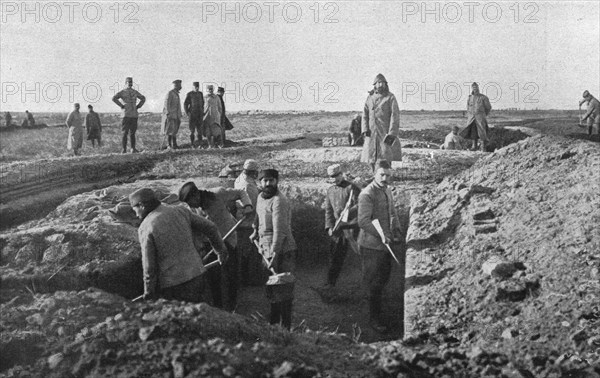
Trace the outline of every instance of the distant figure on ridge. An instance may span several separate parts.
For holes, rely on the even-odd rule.
[[[459,134],[459,130],[460,130],[458,126],[453,126],[452,131],[446,135],[445,139],[444,144],[440,146],[440,149],[449,150],[460,150],[464,149],[463,144],[464,140]]]
[[[74,106],[74,110],[70,112],[66,120],[66,124],[69,129],[67,147],[69,150],[73,150],[75,156],[79,155],[79,151],[82,147],[83,143],[83,119],[79,111],[80,109],[80,104],[75,102]]]
[[[213,148],[216,147],[215,138],[221,138],[221,122],[223,109],[222,108],[221,100],[214,92],[214,85],[207,85],[207,95],[205,96],[203,125],[205,133],[209,143],[209,148]],[[220,144],[219,147],[223,147]]]
[[[362,118],[360,113],[357,113],[351,122],[349,130],[349,141],[351,146],[363,145],[364,141],[361,134],[361,128]]]
[[[92,147],[95,147],[95,141],[97,141],[99,147],[101,147],[101,137],[102,127],[99,115],[93,110],[93,106],[90,104],[88,107],[89,112],[86,116],[85,122],[87,133],[87,140],[90,140],[92,143]]]
[[[478,139],[481,139],[481,151],[486,151],[486,148],[489,142],[489,136],[488,138],[489,129],[487,121],[487,116],[491,110],[491,105],[488,97],[480,93],[478,84],[474,82],[472,85],[472,93],[469,95],[467,105],[467,112],[468,116],[467,127],[460,132],[461,137],[472,140],[472,146],[471,150],[478,150]]]
[[[182,114],[179,92],[182,87],[181,85],[182,81],[178,79],[173,81],[174,88],[169,91],[165,99],[162,116],[162,135],[166,135],[168,140],[168,149],[178,149],[177,140],[177,136],[181,122]]]
[[[190,140],[192,148],[194,148],[195,136],[197,134],[198,145],[201,144],[204,131],[203,130],[204,102],[204,95],[199,89],[199,82],[193,82],[194,90],[188,92],[184,101],[184,109],[189,119]]]
[[[124,111],[122,123],[122,153],[126,153],[127,149],[127,137],[130,136],[131,152],[134,153],[138,152],[136,148],[136,139],[135,134],[137,130],[138,118],[138,109],[142,107],[146,101],[145,97],[133,88],[133,81],[132,77],[126,77],[126,83],[127,87],[113,96],[112,101],[120,107]],[[136,103],[139,98],[140,102]],[[119,101],[123,99],[123,103]]]
[[[588,103],[587,107],[587,111],[581,120],[583,122],[587,120],[588,130],[588,135],[591,139],[593,131],[593,126],[595,126],[600,136],[600,102],[586,89],[583,94],[583,99],[579,101],[579,106],[586,102]]]
[[[361,162],[369,163],[374,173],[376,169],[375,165],[376,161],[383,159],[388,161],[401,160],[401,146],[398,138],[400,118],[400,113],[397,100],[394,95],[389,90],[388,84],[386,79],[382,74],[378,74],[374,80],[373,87],[365,103],[362,118],[362,133],[364,140]]]

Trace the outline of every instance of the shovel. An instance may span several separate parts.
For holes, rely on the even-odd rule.
[[[214,261],[204,266],[205,269],[208,269],[219,264],[219,261],[217,260]],[[131,300],[132,302],[136,302],[142,300],[143,298],[143,294]]]
[[[587,126],[583,124],[583,119],[581,111],[581,103],[579,106],[579,122],[578,127],[584,128]]]
[[[244,220],[244,218],[242,218],[224,235],[223,240],[224,241],[231,235]],[[212,248],[210,252],[206,255],[203,257],[203,261],[206,261],[210,255],[216,252],[214,248]]]
[[[380,236],[383,243],[386,247],[393,258],[397,263],[399,265],[401,265],[399,261],[396,257],[391,248],[389,244],[385,242],[385,237],[384,232],[382,228],[378,219],[375,219],[371,221]]]

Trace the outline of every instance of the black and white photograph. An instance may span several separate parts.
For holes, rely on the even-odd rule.
[[[179,0],[23,1],[1,0],[0,9],[0,377],[77,377],[452,378],[599,378],[600,373],[600,1],[447,1],[303,0],[295,1]]]

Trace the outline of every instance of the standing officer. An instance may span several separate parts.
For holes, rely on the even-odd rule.
[[[122,153],[126,153],[127,147],[127,141],[128,135],[130,136],[131,152],[133,153],[138,152],[136,148],[136,139],[135,135],[137,130],[138,118],[138,109],[142,107],[146,101],[145,97],[133,88],[133,81],[132,77],[126,77],[126,83],[127,87],[113,96],[112,101],[120,107],[124,112],[124,116],[122,122]],[[139,98],[140,102],[136,103]]]
[[[194,90],[188,92],[184,101],[184,106],[185,112],[189,118],[190,140],[192,148],[193,146],[194,148],[195,134],[197,135],[199,145],[202,141],[203,128],[202,128],[204,112],[204,95],[199,89],[199,82],[193,82]]]
[[[358,242],[362,259],[363,279],[369,303],[370,326],[378,332],[386,332],[389,328],[382,322],[382,292],[389,279],[391,270],[392,256],[387,246],[390,246],[400,263],[401,287],[400,285],[401,307],[400,313],[402,338],[404,326],[404,295],[405,261],[406,249],[399,222],[394,205],[393,196],[389,186],[392,176],[391,167],[388,161],[383,160],[377,162],[374,180],[361,191],[358,201],[358,223],[360,230]],[[383,240],[373,223],[374,219],[378,221],[383,231],[385,240]]]

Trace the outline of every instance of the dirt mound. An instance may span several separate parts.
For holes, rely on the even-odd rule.
[[[600,152],[594,143],[536,136],[517,143],[480,159],[473,167],[412,198],[410,224],[408,232],[409,252],[418,262],[416,270],[422,274],[441,278],[410,293],[409,301],[419,305],[412,318],[415,333],[424,343],[440,342],[450,345],[459,343],[464,350],[477,348],[488,353],[505,353],[514,366],[527,368],[537,376],[556,376],[583,369],[592,364],[600,370],[600,284],[599,280],[600,254]],[[500,375],[504,366],[495,366],[480,374]]]
[[[194,305],[161,300],[150,303],[135,304],[98,290],[88,290],[79,292],[57,292],[52,295],[39,295],[34,298],[18,298],[20,306],[2,306],[1,366],[6,376],[60,377],[71,376],[189,376],[216,376],[314,377],[320,372],[338,376],[346,376],[339,372],[363,376],[372,368],[368,362],[362,361],[361,357],[368,347],[354,343],[347,337],[316,332],[290,333],[280,328],[261,324],[250,318],[224,312],[204,304]]]

